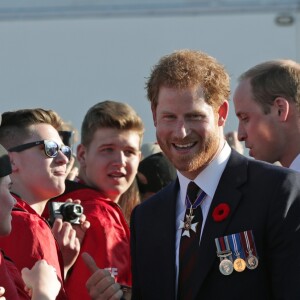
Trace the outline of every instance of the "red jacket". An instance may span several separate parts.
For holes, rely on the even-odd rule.
[[[40,216],[24,201],[15,195],[13,196],[18,200],[12,213],[12,230],[10,235],[0,238],[0,246],[8,256],[12,259],[19,271],[26,267],[31,269],[38,260],[45,259],[47,263],[55,267],[58,277],[62,283],[63,281],[63,270],[62,268],[63,264],[61,254],[57,243],[46,220]],[[60,300],[67,299],[65,292],[63,288],[57,298]]]
[[[5,292],[4,297],[5,295],[6,299],[13,300],[29,300],[30,298],[24,289],[25,285],[22,279],[20,271],[17,269],[13,262],[3,255],[3,254],[0,250],[0,286],[4,287],[5,288]]]
[[[56,198],[55,201],[64,202],[67,198],[76,199],[80,199],[87,219],[91,223],[91,227],[87,231],[81,246],[81,251],[79,256],[66,280],[65,286],[67,293],[71,300],[90,300],[85,284],[91,274],[81,258],[81,252],[88,252],[94,259],[99,268],[107,269],[112,272],[115,277],[117,282],[128,286],[132,286],[131,277],[130,242],[130,234],[129,227],[124,217],[120,207],[112,201],[106,198],[98,191],[77,182],[66,181],[66,192],[62,195]]]

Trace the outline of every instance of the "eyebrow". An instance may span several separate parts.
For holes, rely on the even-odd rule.
[[[237,117],[239,117],[243,114],[245,113],[238,111],[240,112],[237,112],[235,113]]]
[[[115,144],[111,143],[107,143],[105,144],[101,144],[98,146],[99,148],[105,146],[103,147],[112,146]]]

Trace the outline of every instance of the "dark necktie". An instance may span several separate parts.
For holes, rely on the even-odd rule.
[[[192,222],[187,222],[187,218],[191,213],[190,208],[187,207],[184,220],[185,224],[186,224],[182,230],[182,234],[180,242],[179,259],[179,266],[178,289],[178,300],[187,300],[192,299],[193,286],[191,286],[191,279],[195,274],[195,270],[197,267],[197,263],[199,252],[199,248],[200,234],[203,220],[201,207],[199,203],[197,208],[193,209],[192,215],[194,216],[191,221]],[[199,201],[198,196],[200,193],[200,189],[195,183],[191,181],[188,186],[187,192],[187,196],[191,204],[194,204],[196,200]],[[198,223],[196,226],[192,224]],[[192,229],[194,228],[196,232]]]

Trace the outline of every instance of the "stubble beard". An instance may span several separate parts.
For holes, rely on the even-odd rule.
[[[205,140],[201,138],[198,141],[198,145],[201,145],[197,152],[189,154],[183,155],[174,155],[170,149],[174,146],[167,141],[164,141],[157,136],[157,140],[162,150],[178,171],[183,172],[195,172],[203,170],[209,163],[214,157],[218,150],[219,144],[219,138],[216,133],[212,133],[212,134],[208,136]]]

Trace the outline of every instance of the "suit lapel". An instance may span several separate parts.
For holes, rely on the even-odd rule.
[[[175,250],[176,223],[175,219],[176,213],[176,203],[179,186],[178,179],[168,186],[160,193],[160,197],[156,200],[160,201],[156,207],[159,207],[159,211],[153,221],[155,224],[153,231],[155,238],[151,239],[155,242],[154,249],[160,249],[156,256],[156,261],[154,262],[159,268],[161,287],[160,293],[166,297],[165,299],[175,299],[175,290],[176,274],[175,261],[176,257]]]
[[[216,191],[212,201],[206,221],[201,240],[200,249],[200,257],[198,263],[197,274],[191,279],[195,287],[195,293],[194,298],[196,299],[197,294],[207,275],[210,270],[211,269],[216,258],[216,253],[215,238],[218,237],[223,236],[228,226],[229,225],[241,198],[241,193],[238,188],[242,184],[246,181],[247,160],[235,152],[233,150],[225,169],[222,175]],[[214,209],[221,203],[229,204],[230,210],[228,217],[224,220],[220,222],[215,221],[212,216]]]

